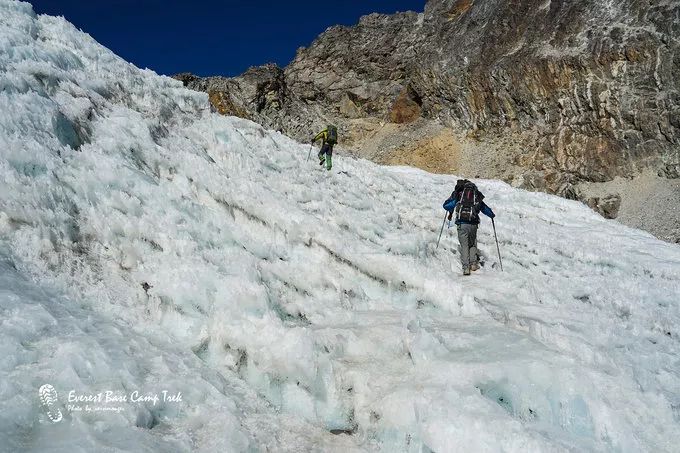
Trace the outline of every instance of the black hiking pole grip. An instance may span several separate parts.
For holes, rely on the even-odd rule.
[[[313,145],[310,145],[309,153],[308,154],[307,160],[308,162],[311,155],[311,150],[312,152]]]
[[[501,271],[503,271],[502,260],[501,256],[500,251],[499,245],[496,232],[495,223],[494,219],[492,217],[492,223],[494,232],[495,242],[496,240],[497,249]]]
[[[435,248],[438,248],[443,231],[445,223],[446,223],[446,219],[448,214],[448,212],[445,212],[444,220],[442,224],[442,225],[438,239],[437,243],[437,247]]]

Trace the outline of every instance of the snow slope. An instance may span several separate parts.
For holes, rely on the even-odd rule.
[[[443,213],[441,206],[457,178],[339,157],[331,174],[306,160],[309,148],[248,121],[210,114],[206,95],[185,90],[180,83],[126,63],[61,18],[34,15],[29,4],[0,0],[0,421],[0,451],[369,451],[674,451],[680,438],[680,381],[679,340],[680,248],[599,217],[577,202],[518,190],[498,181],[479,181],[495,211],[505,271],[499,272],[490,224],[480,226],[479,241],[486,266],[468,279],[460,276],[454,229],[448,230],[438,251],[435,244]],[[181,403],[124,402],[120,412],[70,412],[63,402],[70,389],[80,393],[182,391]],[[38,388],[48,382],[58,391],[64,419],[52,424],[38,398]]]

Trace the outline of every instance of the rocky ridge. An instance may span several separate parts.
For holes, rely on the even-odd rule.
[[[214,106],[219,112],[245,117],[304,141],[329,121],[339,125],[347,151],[381,162],[416,165],[431,171],[500,178],[524,188],[546,191],[583,201],[607,217],[629,218],[635,210],[644,209],[645,197],[638,204],[622,203],[620,198],[644,179],[651,198],[672,202],[677,201],[680,172],[680,56],[680,0],[602,2],[591,0],[430,0],[422,13],[372,14],[361,18],[357,26],[332,26],[307,48],[301,48],[286,69],[271,65],[254,68],[235,78],[177,75],[188,87],[208,92]],[[665,239],[680,242],[678,205],[666,209],[664,215],[671,218],[660,223],[659,214],[642,227]],[[602,193],[607,184],[618,192]]]

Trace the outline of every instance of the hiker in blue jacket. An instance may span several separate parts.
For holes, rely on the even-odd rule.
[[[484,196],[477,188],[475,184],[470,181],[465,180],[458,180],[454,191],[448,199],[443,203],[443,208],[449,212],[448,218],[449,222],[455,212],[458,237],[460,245],[460,255],[463,272],[463,275],[470,275],[470,271],[475,271],[479,269],[479,259],[477,247],[477,231],[480,221],[479,214],[480,212],[493,219],[495,215],[491,209],[483,202]]]

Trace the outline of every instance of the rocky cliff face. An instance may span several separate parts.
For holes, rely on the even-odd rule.
[[[588,185],[651,173],[674,187],[680,175],[680,0],[622,0],[618,2],[589,0],[430,0],[422,13],[375,14],[363,17],[355,27],[331,27],[308,48],[299,49],[295,60],[284,69],[271,65],[252,69],[237,78],[196,79],[189,75],[181,76],[189,87],[208,91],[215,107],[221,112],[244,116],[303,140],[328,122],[337,122],[351,150],[378,161],[400,161],[426,139],[422,134],[436,126],[449,128],[463,150],[485,158],[478,168],[450,168],[450,162],[435,170],[450,172],[470,171],[469,176],[501,177],[523,187],[548,191],[572,198],[579,198],[610,218],[617,215],[621,201],[618,193],[593,196]],[[386,126],[393,134],[416,137],[415,142],[394,144],[382,131]],[[668,189],[671,202],[678,196],[676,189]],[[677,229],[667,238],[680,239]]]

